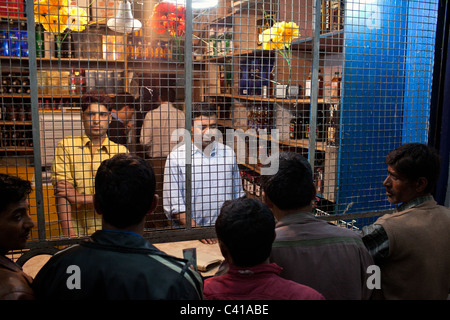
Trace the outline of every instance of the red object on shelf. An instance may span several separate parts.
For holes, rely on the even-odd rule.
[[[0,16],[5,17],[23,17],[25,16],[24,7],[24,1],[22,0],[0,0]]]

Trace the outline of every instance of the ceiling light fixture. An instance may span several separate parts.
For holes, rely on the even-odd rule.
[[[142,23],[138,20],[134,18],[131,9],[131,3],[127,0],[123,0],[119,5],[118,11],[116,16],[108,20],[107,23],[108,28],[116,32],[127,34],[140,30],[142,27]]]

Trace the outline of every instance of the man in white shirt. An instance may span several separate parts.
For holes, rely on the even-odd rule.
[[[165,215],[175,224],[186,225],[186,161],[191,161],[192,211],[192,227],[214,225],[222,204],[227,200],[235,199],[244,195],[241,178],[234,151],[229,147],[215,140],[217,130],[217,111],[213,105],[194,105],[192,118],[193,122],[191,151],[186,149],[186,143],[182,144],[170,153],[167,159],[164,174],[164,187],[163,198]]]

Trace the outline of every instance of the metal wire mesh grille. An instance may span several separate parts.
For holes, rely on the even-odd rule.
[[[260,176],[271,166],[270,157],[280,151],[293,151],[307,157],[313,168],[317,191],[316,207],[319,213],[333,214],[370,212],[389,209],[382,185],[385,173],[384,155],[403,142],[427,142],[437,8],[437,1],[404,1],[222,0],[210,8],[197,8],[197,1],[178,2],[173,6],[157,1],[135,1],[130,4],[132,17],[142,23],[142,28],[125,34],[108,27],[108,21],[119,14],[126,2],[109,0],[73,0],[68,10],[42,0],[25,9],[22,1],[1,1],[0,51],[2,84],[1,152],[1,170],[34,181],[34,191],[30,197],[31,213],[40,226],[33,231],[32,240],[61,239],[69,234],[60,224],[62,205],[58,207],[54,189],[58,181],[71,181],[76,190],[72,205],[73,235],[85,235],[95,229],[83,230],[95,220],[91,199],[95,172],[101,160],[125,149],[147,159],[155,169],[160,205],[147,221],[148,232],[174,229],[181,238],[183,232],[203,226],[212,226],[222,201],[242,195],[241,189],[249,196],[261,198]],[[82,136],[109,121],[107,144],[95,155]],[[217,128],[208,128],[194,112],[196,105],[217,107]],[[106,109],[82,110],[82,96],[87,95],[101,99],[107,96]],[[201,141],[197,133],[206,128],[202,135],[222,143],[199,154]],[[374,218],[357,219],[356,227],[372,222]],[[169,153],[184,144],[189,152]],[[179,213],[187,215],[186,222],[181,223]],[[103,112],[109,112],[107,120],[101,118]],[[60,192],[71,190],[67,185]]]

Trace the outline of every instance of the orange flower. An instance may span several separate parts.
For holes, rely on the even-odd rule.
[[[184,6],[172,4],[171,3],[161,2],[154,6],[152,15],[150,18],[150,24],[153,29],[158,33],[162,33],[167,32],[173,37],[182,37],[185,33],[185,18],[186,10]]]

